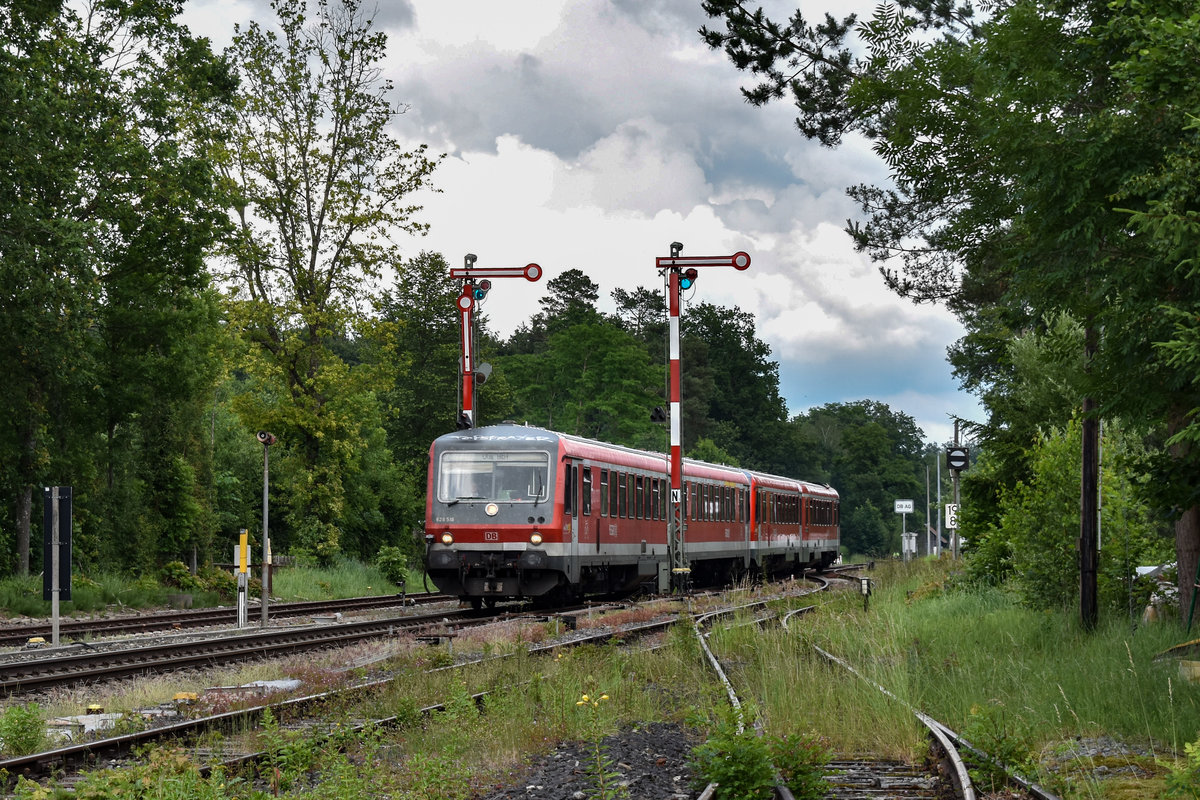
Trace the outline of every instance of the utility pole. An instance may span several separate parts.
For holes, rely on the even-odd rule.
[[[941,460],[939,458],[935,460],[936,468],[936,497],[937,509],[936,544],[935,548],[936,556],[940,559],[941,552],[942,532],[942,518],[943,514],[942,510],[941,489]]]
[[[931,538],[930,509],[930,482],[929,465],[925,463],[926,471],[926,515],[925,519],[926,541],[926,557],[932,555]]]
[[[262,502],[262,553],[261,576],[261,627],[265,629],[270,621],[268,612],[270,583],[268,510],[269,462],[269,447],[276,442],[276,436],[266,431],[259,431],[257,437],[264,447],[263,493]]]

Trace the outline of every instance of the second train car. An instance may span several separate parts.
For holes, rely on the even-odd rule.
[[[426,516],[426,570],[439,591],[459,597],[477,607],[511,599],[541,599],[560,603],[588,594],[629,592],[648,582],[661,592],[669,588],[671,563],[667,535],[670,512],[669,460],[665,455],[508,423],[448,433],[431,444]],[[775,575],[828,566],[837,559],[839,543],[838,493],[830,486],[687,459],[683,463],[686,560],[695,585],[725,582],[749,573]]]

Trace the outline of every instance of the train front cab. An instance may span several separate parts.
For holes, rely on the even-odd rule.
[[[426,521],[426,569],[437,590],[470,601],[474,606],[493,605],[498,601],[542,596],[553,592],[563,582],[569,556],[563,544],[560,496],[563,470],[559,469],[559,438],[551,432],[514,426],[510,428],[468,430],[440,437],[431,448]]]

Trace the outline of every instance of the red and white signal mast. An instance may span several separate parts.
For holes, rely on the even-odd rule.
[[[475,427],[475,388],[477,375],[481,384],[490,374],[490,364],[476,364],[474,352],[474,312],[477,304],[485,298],[492,286],[492,279],[505,278],[522,278],[535,283],[542,275],[543,269],[534,262],[522,267],[474,267],[478,256],[468,253],[464,259],[464,268],[450,270],[450,277],[463,280],[462,290],[456,300],[461,326],[461,369],[462,405],[457,421],[457,428],[464,429]]]
[[[673,589],[682,590],[686,588],[687,576],[690,571],[686,555],[686,525],[683,513],[682,482],[682,422],[680,394],[681,376],[680,347],[680,291],[694,287],[700,268],[717,267],[732,267],[740,271],[748,269],[751,259],[747,253],[740,251],[729,256],[680,256],[684,245],[674,241],[670,246],[671,256],[656,258],[656,267],[665,278],[666,293],[669,316],[669,418],[670,432],[671,516],[668,522],[668,537],[671,562]]]

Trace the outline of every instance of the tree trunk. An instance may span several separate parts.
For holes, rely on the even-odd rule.
[[[1184,624],[1188,623],[1192,607],[1192,596],[1194,591],[1197,565],[1200,554],[1200,507],[1192,506],[1184,511],[1182,515],[1176,522],[1175,527],[1176,549],[1181,617]]]
[[[1080,610],[1082,627],[1086,630],[1094,630],[1098,622],[1099,500],[1098,492],[1099,452],[1099,424],[1096,400],[1091,397],[1085,397],[1082,402],[1081,490],[1079,551],[1080,563]],[[1098,344],[1098,334],[1090,320],[1085,332],[1085,370],[1090,374],[1094,357]]]
[[[37,444],[36,429],[31,422],[27,422],[22,433],[22,444],[20,456],[18,460],[18,481],[23,482],[17,498],[16,514],[17,536],[17,574],[22,577],[28,576],[30,569],[30,545],[33,487],[31,482],[33,469],[36,462],[36,451]]]
[[[1192,607],[1192,597],[1195,589],[1197,564],[1200,559],[1200,507],[1193,505],[1183,510],[1175,525],[1175,543],[1181,620],[1186,626]],[[1188,424],[1188,408],[1174,407],[1169,411],[1168,432],[1172,437]],[[1170,453],[1177,467],[1185,469],[1190,454],[1190,443],[1178,442],[1170,447]]]
[[[1096,404],[1093,398],[1084,398],[1083,403],[1081,469],[1081,514],[1079,552],[1080,558],[1080,601],[1081,623],[1085,630],[1094,630],[1098,621],[1098,486],[1099,425],[1095,414]]]
[[[17,574],[22,577],[29,576],[30,558],[30,538],[32,495],[33,489],[32,485],[24,485],[18,494],[16,512],[17,534]]]

